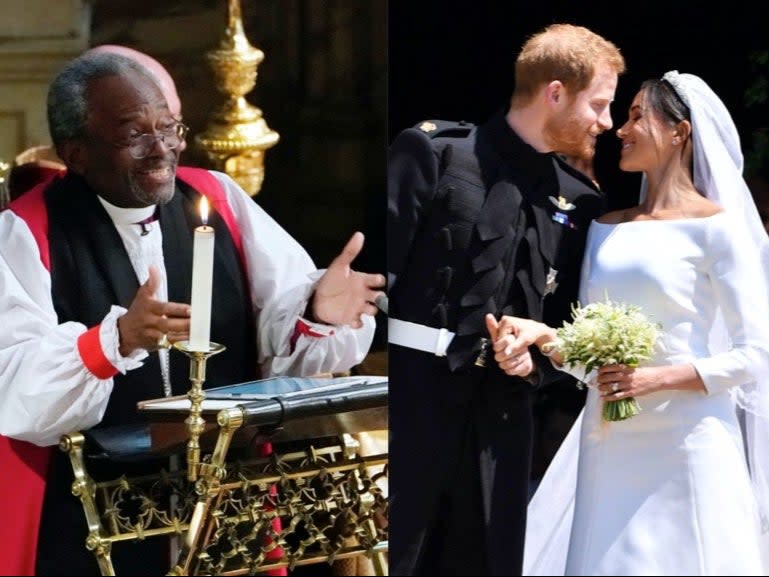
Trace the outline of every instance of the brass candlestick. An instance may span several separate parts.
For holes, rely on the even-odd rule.
[[[205,428],[205,421],[202,417],[202,402],[206,396],[202,386],[205,380],[206,362],[208,358],[225,350],[226,346],[216,343],[210,343],[208,351],[190,350],[189,341],[177,341],[172,346],[186,355],[190,358],[190,371],[189,376],[191,383],[191,387],[187,394],[191,404],[189,417],[185,420],[189,433],[189,439],[187,445],[187,456],[188,480],[192,482],[197,480],[200,461],[200,448],[199,439]]]
[[[215,77],[215,86],[225,97],[225,102],[214,112],[207,128],[195,138],[197,147],[203,150],[214,169],[227,173],[252,197],[260,191],[264,176],[264,152],[278,142],[279,134],[268,127],[259,108],[251,105],[244,97],[255,87],[258,66],[264,58],[264,53],[250,44],[244,33],[241,16],[240,0],[227,0],[228,20],[227,27],[218,48],[206,53],[206,57]]]

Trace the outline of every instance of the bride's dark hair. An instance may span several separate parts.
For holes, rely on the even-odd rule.
[[[642,82],[641,89],[644,94],[645,102],[650,109],[661,115],[662,118],[676,124],[684,120],[691,121],[691,117],[689,109],[680,97],[670,83],[662,79],[650,79]]]

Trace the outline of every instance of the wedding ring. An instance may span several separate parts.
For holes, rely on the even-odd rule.
[[[616,392],[615,393],[619,390],[619,386],[620,386],[618,382],[614,382],[613,384],[612,382],[611,388],[612,392]]]
[[[167,349],[171,347],[171,343],[168,339],[167,334],[163,334],[158,340],[157,344],[158,348],[163,349]]]

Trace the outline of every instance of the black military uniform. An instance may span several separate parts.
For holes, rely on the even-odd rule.
[[[512,575],[521,573],[532,437],[531,392],[538,387],[567,378],[536,352],[535,357],[539,370],[533,379],[507,377],[489,355],[484,368],[476,365],[486,334],[485,313],[525,316],[557,326],[570,318],[570,306],[576,301],[581,263],[589,222],[605,210],[604,198],[590,181],[553,154],[540,154],[519,138],[500,113],[481,126],[432,120],[402,132],[391,145],[388,181],[388,280],[390,293],[389,360],[390,405],[390,574],[479,574]],[[428,351],[435,341],[439,350],[450,339],[444,357]],[[412,340],[429,345],[423,351],[413,347]]]

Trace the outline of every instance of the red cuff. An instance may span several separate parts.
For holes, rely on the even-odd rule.
[[[301,319],[296,321],[294,332],[290,341],[291,352],[293,353],[297,342],[300,335],[311,337],[321,338],[327,336],[327,335],[314,331],[311,326]],[[333,334],[333,330],[329,334]]]
[[[83,333],[78,339],[78,350],[81,358],[84,364],[89,371],[98,378],[102,380],[109,379],[118,373],[118,369],[113,366],[104,354],[101,345],[99,336],[100,324]]]

